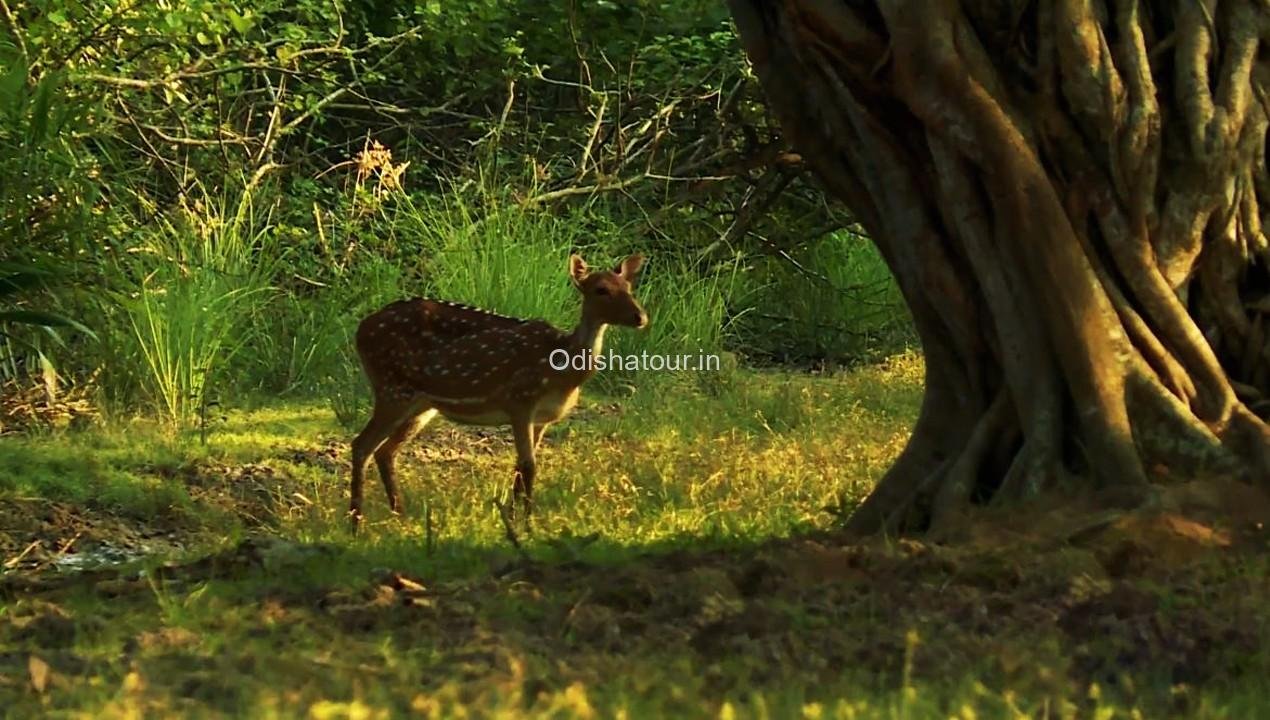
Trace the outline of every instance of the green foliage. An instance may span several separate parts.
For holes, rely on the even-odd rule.
[[[53,269],[36,264],[12,262],[0,262],[0,307],[16,303],[23,291],[46,288],[48,282],[56,279],[59,275]],[[38,327],[50,331],[50,335],[57,339],[57,334],[53,330],[57,328],[71,328],[95,338],[94,334],[91,330],[72,318],[46,311],[25,309],[0,310],[0,337],[11,337],[5,330],[5,325],[24,325]]]
[[[0,259],[12,257],[20,251],[52,251],[77,248],[67,244],[78,240],[96,198],[94,185],[89,180],[91,164],[69,135],[82,127],[85,120],[80,102],[66,98],[62,86],[65,78],[60,73],[46,72],[35,78],[30,77],[28,67],[22,56],[0,49],[0,178],[0,236],[6,240],[0,247]]]
[[[799,263],[849,291],[835,296],[783,261],[758,254],[744,236],[732,247],[720,242],[739,187],[747,192],[758,172],[693,199],[683,184],[778,142],[761,110],[724,7],[705,1],[529,4],[492,0],[386,2],[124,3],[15,4],[19,43],[0,49],[0,176],[18,180],[0,184],[0,260],[46,256],[65,270],[58,285],[26,294],[12,319],[76,319],[98,332],[100,344],[79,333],[57,360],[64,376],[96,378],[117,411],[156,410],[176,427],[190,424],[212,400],[241,405],[259,396],[322,397],[350,424],[363,414],[367,393],[351,348],[359,318],[400,297],[432,295],[568,326],[576,320],[577,300],[562,270],[569,251],[580,251],[597,266],[639,250],[650,258],[638,293],[653,321],[645,332],[610,332],[607,346],[617,354],[724,355],[729,369],[747,357],[855,359],[906,340],[882,321],[857,311],[853,286],[872,286],[883,273],[875,255],[833,239],[790,246]],[[596,390],[623,393],[666,382],[722,391],[727,370],[720,373],[609,372],[596,379]],[[763,233],[802,234],[826,213],[807,209],[777,204]],[[18,375],[31,351],[7,344],[4,374]],[[830,313],[845,330],[836,336],[822,327]]]
[[[856,362],[874,357],[879,352],[912,343],[913,337],[903,298],[881,257],[865,237],[843,231],[779,257],[769,255],[756,260],[750,276],[753,292],[744,302],[755,310],[739,318],[737,332],[754,354],[782,361],[821,359],[836,362]]]
[[[185,207],[173,217],[165,217],[116,260],[114,272],[119,287],[101,298],[100,312],[112,328],[111,356],[106,359],[115,387],[133,385],[152,406],[176,426],[188,423],[209,400],[209,383],[224,372],[222,366],[242,348],[250,318],[262,308],[278,255],[271,245],[273,235],[265,218],[256,217],[249,191],[233,199],[216,199],[208,197]]]
[[[70,314],[55,312],[56,300],[50,296],[50,288],[74,284],[64,257],[79,248],[95,196],[80,151],[66,137],[82,120],[79,105],[61,95],[62,76],[48,72],[33,81],[26,61],[16,48],[0,46],[0,380],[20,375],[28,358],[36,358],[46,375],[51,364],[45,354],[50,344],[21,331],[18,326],[44,329],[43,337],[57,347],[65,346],[57,328],[70,328],[91,339],[94,334]]]
[[[20,329],[37,328],[44,331],[46,337],[58,348],[64,348],[66,344],[58,328],[74,330],[93,340],[97,339],[96,334],[77,320],[61,314],[27,307],[20,304],[24,293],[46,289],[51,283],[64,278],[46,263],[0,261],[0,378],[14,379],[24,374],[25,364],[22,360],[25,355],[33,356],[37,362],[44,385],[52,395],[57,388],[57,372],[38,339],[30,337]]]

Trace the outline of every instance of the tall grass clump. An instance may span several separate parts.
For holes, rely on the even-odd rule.
[[[597,232],[580,209],[562,214],[519,205],[495,189],[469,191],[457,186],[443,194],[407,203],[395,226],[398,234],[414,234],[420,247],[420,279],[429,294],[514,316],[544,319],[566,330],[577,323],[581,299],[566,275],[566,261],[571,252],[580,252],[594,270],[608,269],[626,255],[630,244],[615,228],[607,227]],[[610,332],[605,347],[618,354],[696,355],[722,352],[728,323],[727,304],[737,282],[737,263],[709,268],[681,256],[667,254],[648,257],[635,293],[650,315],[650,325],[642,332]],[[595,382],[603,391],[623,384],[651,382],[663,373],[618,370],[602,372]]]
[[[115,261],[114,274],[119,287],[106,295],[103,314],[114,329],[110,346],[114,354],[104,364],[116,395],[126,400],[138,395],[171,426],[184,426],[214,399],[212,382],[227,378],[227,362],[243,347],[251,318],[263,308],[275,264],[280,258],[267,217],[257,214],[250,189],[217,198],[204,193],[193,203],[182,197],[178,210],[160,215]]]
[[[475,204],[461,187],[454,187],[442,194],[407,202],[398,218],[397,233],[413,237],[421,249],[419,268],[423,287],[434,297],[466,303],[511,316],[543,319],[558,326],[572,326],[577,320],[576,294],[565,272],[570,251],[588,242],[570,221],[547,212],[519,206],[491,190],[477,191]]]
[[[750,272],[744,305],[755,309],[738,321],[738,332],[752,354],[780,361],[819,359],[850,363],[870,358],[879,353],[900,350],[913,340],[910,317],[898,288],[878,251],[865,237],[843,230],[785,255],[761,257]]]
[[[408,272],[395,262],[369,255],[357,263],[338,270],[328,286],[310,294],[278,293],[268,312],[258,324],[254,335],[252,358],[258,378],[255,388],[271,388],[279,393],[311,398],[315,394],[326,399],[340,422],[349,429],[362,423],[369,408],[369,387],[364,381],[354,347],[354,336],[359,321],[368,314],[392,301],[420,294],[420,289]]]
[[[649,257],[636,293],[651,318],[648,327],[641,332],[619,332],[610,334],[607,348],[617,355],[662,356],[666,369],[660,371],[655,364],[645,366],[643,359],[638,370],[606,371],[597,381],[601,389],[611,389],[617,385],[656,385],[683,380],[689,376],[719,372],[728,363],[707,358],[723,355],[731,332],[732,319],[729,315],[729,304],[739,286],[740,257],[725,263],[708,265],[680,255]]]

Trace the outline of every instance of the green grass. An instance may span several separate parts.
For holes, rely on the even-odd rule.
[[[507,433],[435,424],[402,454],[407,513],[391,519],[373,472],[369,479],[367,532],[350,538],[344,521],[348,430],[323,403],[264,403],[230,412],[201,445],[196,430],[175,435],[154,420],[114,418],[103,428],[4,439],[0,467],[0,563],[19,554],[33,537],[56,549],[68,541],[88,554],[103,544],[159,545],[143,576],[110,573],[84,583],[24,570],[0,575],[0,704],[6,716],[377,717],[395,716],[968,718],[1077,717],[1154,717],[1169,707],[1188,717],[1254,717],[1266,711],[1265,654],[1266,613],[1250,602],[1270,578],[1264,557],[1182,569],[1128,586],[1154,604],[1153,626],[1122,616],[1112,580],[1085,549],[1036,554],[1016,547],[976,553],[886,541],[853,547],[804,539],[833,526],[831,507],[859,501],[902,447],[920,399],[921,358],[905,354],[880,365],[822,377],[731,369],[710,380],[685,378],[618,396],[589,393],[575,416],[552,430],[541,453],[536,532],[521,539],[533,564],[520,561],[490,501],[509,483],[513,454]],[[389,570],[418,580],[424,592],[393,584]],[[53,672],[34,688],[32,656]]]
[[[920,393],[920,358],[910,355],[866,371],[823,378],[734,370],[716,376],[710,393],[693,390],[694,377],[679,378],[679,392],[664,393],[665,385],[654,383],[621,397],[587,393],[575,417],[550,429],[540,456],[540,479],[535,497],[540,531],[545,535],[602,533],[609,544],[632,545],[703,534],[748,541],[807,528],[826,517],[820,510],[845,490],[857,495],[867,490],[902,446]],[[5,492],[74,502],[141,517],[159,508],[190,524],[205,516],[181,481],[252,463],[267,468],[272,482],[315,503],[297,518],[276,518],[280,534],[304,540],[345,542],[346,443],[359,427],[360,416],[342,424],[322,403],[291,403],[234,411],[211,421],[205,446],[196,428],[173,436],[160,422],[114,419],[108,428],[52,434],[27,441],[11,440],[0,461]],[[374,474],[368,487],[369,531],[359,544],[402,543],[404,533],[415,533],[426,504],[432,508],[439,540],[499,546],[504,532],[490,501],[507,486],[515,458],[509,431],[464,428],[438,420],[402,451],[401,459],[407,504],[406,520],[390,518]]]
[[[849,231],[840,231],[793,251],[788,257],[769,255],[756,260],[744,286],[744,297],[738,304],[748,310],[737,318],[736,334],[753,354],[783,360],[825,359],[834,362],[874,361],[898,347],[913,343],[915,338],[909,316],[898,287],[877,250],[865,236]]]
[[[631,229],[585,208],[557,211],[519,206],[506,185],[487,178],[429,193],[393,189],[373,192],[360,181],[334,199],[331,209],[295,207],[270,184],[228,183],[216,195],[195,184],[175,209],[161,211],[146,204],[144,189],[134,191],[145,217],[116,217],[110,239],[88,243],[95,249],[77,265],[76,280],[50,290],[51,307],[94,328],[101,341],[77,337],[73,349],[45,348],[64,377],[93,378],[116,413],[143,407],[164,417],[171,430],[189,429],[210,403],[237,404],[252,393],[297,400],[327,397],[342,421],[365,411],[357,398],[366,394],[351,346],[357,322],[390,301],[426,295],[466,303],[514,316],[542,318],[565,329],[577,324],[580,300],[564,270],[570,252],[580,251],[594,268],[608,268],[633,251],[648,255],[636,293],[652,319],[645,331],[614,330],[607,342],[613,352],[675,355],[726,352],[851,362],[904,348],[910,339],[899,298],[876,251],[861,238],[832,236],[797,252],[802,272],[783,259],[740,255],[708,264],[687,252],[647,249],[632,242]],[[671,377],[612,372],[597,379],[597,388],[615,393],[635,384],[649,386]],[[2,346],[0,360],[8,377],[35,363],[16,347]],[[819,325],[832,314],[849,329],[834,336]],[[758,308],[781,308],[782,317],[768,318]],[[867,298],[851,288],[869,288]]]

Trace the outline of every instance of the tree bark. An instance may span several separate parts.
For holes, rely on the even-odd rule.
[[[783,130],[828,191],[850,207],[875,241],[910,306],[927,361],[926,396],[907,448],[848,523],[858,533],[936,529],[971,503],[1017,499],[1058,488],[1125,487],[1146,496],[1154,483],[1185,477],[1222,475],[1270,486],[1270,249],[1261,215],[1270,190],[1264,143],[1270,118],[1270,59],[1259,56],[1260,42],[1270,34],[1270,4],[1248,0],[876,0],[729,0],[740,37]]]

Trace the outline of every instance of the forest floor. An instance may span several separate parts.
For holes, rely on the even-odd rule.
[[[167,434],[142,420],[0,438],[0,714],[8,715],[370,718],[403,716],[980,718],[987,717],[1268,717],[1270,709],[1270,499],[1243,486],[1211,481],[1174,485],[1156,507],[1131,511],[1093,511],[1097,498],[1050,498],[1031,507],[982,510],[942,544],[912,540],[846,541],[834,529],[901,449],[921,396],[921,359],[902,355],[882,365],[820,376],[746,372],[713,386],[587,400],[576,416],[550,432],[541,456],[535,530],[511,544],[492,500],[511,478],[512,452],[508,433],[436,423],[402,453],[407,513],[390,518],[373,471],[369,477],[367,530],[352,538],[345,523],[348,430],[324,404],[276,404],[235,410],[202,433]]]

